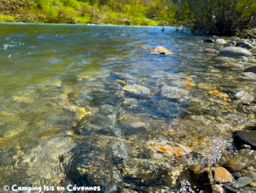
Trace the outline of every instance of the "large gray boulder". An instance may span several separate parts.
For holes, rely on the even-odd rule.
[[[243,56],[250,57],[252,56],[252,54],[249,50],[239,47],[225,47],[227,48],[222,48],[224,49],[220,50],[219,56],[234,57],[239,57]]]

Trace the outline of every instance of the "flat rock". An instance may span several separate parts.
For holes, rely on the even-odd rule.
[[[256,152],[254,150],[246,149],[241,149],[238,154],[235,155],[228,160],[224,165],[225,168],[229,169],[229,171],[240,171],[245,168],[249,166],[251,164],[255,162],[255,160]]]
[[[134,94],[148,94],[146,95],[150,94],[150,90],[146,87],[139,85],[127,85],[123,87],[123,90]]]
[[[239,148],[244,144],[250,145],[252,149],[256,150],[256,132],[255,130],[252,130],[248,131],[237,131],[233,132],[233,137],[235,145]]]
[[[235,94],[236,98],[238,98],[242,101],[248,102],[252,102],[254,99],[254,93],[253,92],[249,92],[241,91]]]
[[[221,167],[217,167],[216,169],[215,167],[214,174],[214,178],[216,182],[220,183],[224,183],[232,181],[232,176],[229,171],[228,172],[225,168]]]
[[[189,93],[188,91],[177,87],[163,86],[161,89],[161,94],[163,97],[175,99],[181,98],[183,96],[188,94]]]
[[[235,188],[239,188],[237,189],[242,188],[248,185],[252,182],[252,179],[251,179],[247,177],[240,177],[242,178],[238,178],[236,182],[231,185]]]
[[[246,175],[245,177],[247,177],[251,178],[254,183],[255,187],[256,186],[256,182],[255,184],[256,180],[256,172],[249,171]]]
[[[239,57],[243,56],[250,57],[252,56],[252,53],[246,49],[239,47],[225,47],[227,48],[222,48],[224,49],[220,50],[219,56],[234,57]]]
[[[172,54],[172,53],[168,51],[165,47],[161,46],[157,46],[152,52],[151,50],[151,54],[163,54],[167,55]]]
[[[220,44],[226,44],[227,42],[223,39],[221,38],[217,38],[215,41],[215,43]]]
[[[238,193],[238,189],[236,189],[228,185],[225,185],[223,186],[226,191],[226,193]]]
[[[211,48],[206,48],[204,51],[205,53],[218,54],[220,52],[216,50]]]
[[[247,67],[246,70],[245,68],[243,72],[249,72],[256,73],[256,65],[254,66]]]

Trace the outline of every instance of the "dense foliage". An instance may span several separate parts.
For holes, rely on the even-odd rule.
[[[247,29],[252,27],[256,27],[256,0],[180,0],[176,6],[176,10],[175,17],[179,24],[181,24],[184,26],[192,28],[194,30],[208,31],[212,34],[219,35],[234,35],[238,32],[244,29]]]
[[[32,22],[39,22],[62,23],[86,23],[113,24],[136,25],[157,25],[163,21],[157,18],[158,5],[155,0],[21,0],[23,2],[23,6],[20,6],[20,0],[8,0],[4,0],[5,8],[7,7],[11,10],[6,14],[14,16],[13,20],[19,21]],[[6,16],[1,15],[0,20],[6,20]],[[13,6],[7,6],[8,3]],[[7,21],[11,20],[9,16]],[[1,5],[0,7],[0,15],[1,13]]]
[[[87,23],[110,24],[137,25],[167,25],[189,27],[192,31],[199,30],[204,32],[208,31],[212,34],[221,35],[234,35],[241,30],[256,27],[256,0],[2,0],[3,4],[0,7],[0,21],[13,21],[36,22],[63,23]]]

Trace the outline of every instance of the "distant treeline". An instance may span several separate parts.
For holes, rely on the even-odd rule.
[[[62,23],[86,23],[107,24],[140,25],[161,25],[182,26],[192,30],[192,32],[196,30],[203,31],[218,35],[234,35],[241,30],[256,27],[256,0],[0,0],[1,3],[0,8],[0,21],[12,21],[35,22]]]

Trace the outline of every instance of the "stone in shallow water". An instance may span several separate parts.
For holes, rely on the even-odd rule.
[[[167,141],[149,141],[147,142],[146,143],[146,147],[150,152],[153,158],[158,159],[166,159],[175,158],[179,158],[184,155],[189,154],[192,150],[188,147],[184,145],[178,143],[174,143]]]
[[[252,181],[250,178],[246,177],[240,177],[242,178],[238,178],[236,182],[231,185],[235,188],[239,188],[237,189],[242,188],[250,184]]]
[[[161,46],[157,46],[152,52],[151,50],[151,54],[163,54],[167,55],[172,54],[172,53],[168,51],[165,47]]]
[[[241,91],[237,93],[236,94],[235,96],[240,99],[242,100],[240,101],[250,102],[254,100],[254,93],[252,92],[248,93],[250,92]]]
[[[220,38],[217,38],[215,41],[215,43],[222,44],[226,44],[227,43],[224,39]]]
[[[245,149],[241,149],[238,154],[234,156],[224,164],[224,167],[229,169],[231,171],[240,171],[255,162],[255,160],[256,152],[253,150]]]
[[[189,92],[188,91],[177,87],[163,86],[161,89],[161,94],[162,96],[167,98],[178,99],[184,96],[184,95],[188,95]]]
[[[252,149],[256,149],[256,132],[255,130],[249,131],[237,131],[233,132],[233,136],[234,142],[238,148],[242,148],[240,147],[244,144],[247,144],[251,146]]]
[[[129,92],[133,94],[139,94],[137,95],[142,94],[146,94],[146,95],[150,94],[150,90],[146,87],[139,85],[127,85],[123,87],[123,90]]]
[[[256,65],[248,67],[245,69],[244,70],[243,72],[249,72],[256,73]]]
[[[214,178],[216,182],[220,183],[224,183],[232,181],[232,176],[225,168],[221,167],[217,167],[216,169],[215,167],[214,174]]]
[[[223,186],[227,193],[238,193],[238,189],[232,187],[228,185],[225,185]]]
[[[219,56],[234,57],[239,57],[243,56],[250,57],[252,56],[252,53],[246,49],[239,47],[225,47],[227,48],[223,48],[221,51],[220,49]]]
[[[115,111],[115,107],[111,105],[101,105],[100,108],[101,108],[100,112],[106,115],[111,114]]]
[[[209,38],[205,39],[202,41],[205,43],[214,43],[215,41],[213,39]]]
[[[124,168],[125,170],[124,177],[128,177],[132,178],[143,179],[144,181],[148,181],[156,179],[160,179],[164,173],[165,174],[172,169],[169,163],[164,161],[151,159],[141,159],[133,158],[129,158],[124,160]]]

